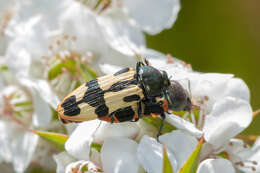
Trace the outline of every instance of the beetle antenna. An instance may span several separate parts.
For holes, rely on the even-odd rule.
[[[124,39],[123,42],[124,40],[124,42],[130,50],[131,51],[133,52],[138,62],[143,62],[143,59],[139,53],[133,48],[131,46],[128,41]]]

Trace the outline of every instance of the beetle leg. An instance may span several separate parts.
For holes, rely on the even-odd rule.
[[[109,116],[111,120],[111,124],[115,123],[114,122],[114,112],[112,112]]]
[[[137,122],[141,117],[142,119],[142,106],[141,101],[137,103],[138,105],[138,110],[137,115],[138,113],[138,118],[134,120],[130,121],[133,122]]]
[[[166,116],[164,115],[166,114],[162,113],[160,115],[162,119],[162,120],[159,130],[157,134],[157,140],[159,143],[159,137],[161,134],[162,129],[164,125]]]
[[[142,118],[142,102],[140,102],[142,101],[138,102],[138,119]]]

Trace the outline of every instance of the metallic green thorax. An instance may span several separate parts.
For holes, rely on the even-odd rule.
[[[163,90],[167,88],[170,84],[170,82],[167,73],[164,71],[162,71],[162,72],[155,68],[151,66],[142,66],[140,69],[139,73],[145,92],[146,96],[149,98],[153,97],[160,96],[163,94]]]

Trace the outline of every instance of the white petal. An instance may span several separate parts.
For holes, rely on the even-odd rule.
[[[140,133],[139,131],[137,138],[136,136],[135,141],[137,141],[137,142],[141,140],[141,138],[145,135],[152,137],[154,137],[155,138],[158,132],[158,129],[154,126],[150,124],[145,122],[144,120],[140,119],[137,124],[139,126],[140,130]]]
[[[230,140],[226,145],[225,143],[224,150],[229,156],[229,160],[233,162],[234,163],[242,161],[246,158],[246,155],[243,155],[250,152],[251,148],[245,143],[244,142],[243,140],[232,138],[234,139],[230,139]]]
[[[7,65],[13,73],[19,75],[24,76],[28,75],[30,67],[31,61],[31,56],[28,51],[24,48],[22,47],[23,43],[23,41],[18,39],[9,44],[6,55]]]
[[[253,146],[253,149],[256,149],[260,147],[260,137],[258,137]]]
[[[173,114],[166,114],[166,121],[168,122],[178,129],[184,130],[188,132],[198,138],[200,138],[202,135],[203,134],[202,131],[198,130],[195,126],[194,124],[190,123],[190,122],[185,120],[180,117]]]
[[[208,159],[206,160],[205,160],[201,163],[200,164],[198,168],[197,173],[235,173],[235,169],[233,168],[232,163],[225,159]]]
[[[92,11],[81,4],[77,2],[73,1],[70,2],[70,7],[64,11],[59,21],[60,23],[60,30],[61,28],[63,34],[66,34],[71,37],[76,37],[75,41],[71,46],[74,51],[82,52],[86,52],[90,51],[91,52],[93,51],[106,49],[106,43],[103,41],[96,41],[99,40],[104,40],[102,32],[100,30],[99,25],[96,20],[97,20],[97,17]]]
[[[131,122],[113,123],[113,124],[105,122],[102,122],[102,123],[98,129],[97,130],[94,136],[94,141],[98,143],[103,143],[104,140],[109,138],[116,137],[121,137],[132,138],[132,139],[136,138],[140,130],[136,123]]]
[[[138,146],[136,142],[132,140],[125,138],[112,138],[105,140],[105,141],[101,150],[101,158],[103,166],[103,170],[104,172],[123,173],[138,173],[139,165],[139,164],[136,157],[137,146]]]
[[[1,120],[0,123],[0,131],[3,133],[0,133],[0,155],[6,162],[10,162],[12,159],[12,148],[11,144],[13,140],[13,138],[15,138],[18,133],[19,135],[19,131],[16,127],[16,124]]]
[[[35,88],[39,93],[42,99],[46,101],[48,103],[55,109],[56,109],[57,105],[59,104],[60,100],[57,96],[52,90],[50,86],[47,82],[48,81],[42,80],[34,80],[35,84],[36,84]]]
[[[192,69],[190,65],[176,58],[172,57],[168,57],[164,54],[158,51],[152,49],[144,48],[146,49],[142,49],[140,53],[142,57],[147,59],[151,65],[161,70],[163,70],[167,72],[169,77],[170,75],[174,81],[175,80],[188,82],[186,81],[193,79],[195,74],[198,74],[193,72],[192,73]],[[168,62],[169,60],[169,59],[173,62]],[[192,87],[194,86],[192,85],[191,85]],[[193,74],[192,76],[190,75]]]
[[[178,169],[182,168],[181,167],[192,153],[195,149],[198,143],[197,139],[194,137],[188,134],[183,132],[180,130],[175,130],[170,133],[167,133],[159,137],[160,142],[161,142],[166,145],[169,150],[173,152],[175,157],[176,157],[178,164]]]
[[[32,158],[32,157],[37,145],[39,137],[36,135],[32,133],[27,132],[17,136],[17,138],[15,142],[14,142],[12,146],[13,158],[13,166],[16,172],[23,172],[28,166]]]
[[[203,74],[198,74],[196,75],[192,74],[189,78],[189,79],[191,83],[191,89],[193,100],[199,102],[203,101],[206,106],[206,110],[205,111],[206,114],[210,112],[211,111],[213,106],[217,100],[222,100],[223,96],[224,98],[225,89],[227,89],[228,83],[228,81],[234,76],[230,74],[209,73],[201,73]],[[204,97],[208,97],[208,101],[205,101]]]
[[[93,137],[93,134],[99,126],[100,122],[99,120],[92,120],[94,121],[90,121],[84,122],[79,124],[75,130],[71,135],[67,141],[66,140],[65,147],[66,151],[74,157],[81,160],[87,160],[89,159],[90,147]]]
[[[52,112],[48,103],[47,103],[42,99],[45,97],[47,97],[47,95],[40,97],[40,96],[42,93],[42,91],[37,88],[37,83],[36,83],[28,78],[20,77],[19,81],[20,81],[22,85],[26,86],[30,92],[32,96],[34,109],[33,120],[33,124],[37,127],[43,127],[49,125],[50,122],[52,118]]]
[[[129,13],[129,14],[142,29],[150,34],[156,34],[162,31],[163,29],[172,27],[173,24],[177,18],[178,13],[180,9],[180,4],[179,0],[166,0],[162,1],[152,0],[125,0],[121,2],[123,6]]]
[[[27,21],[14,28],[18,30],[19,31],[14,31],[13,38],[14,36],[14,41],[10,42],[10,43],[7,50],[7,57],[11,60],[8,62],[20,72],[22,72],[22,69],[18,69],[20,68],[15,64],[15,62],[19,62],[23,60],[21,58],[29,57],[27,58],[29,59],[24,62],[30,61],[32,64],[33,60],[41,61],[42,59],[41,57],[47,53],[48,51],[48,43],[49,35],[50,31],[46,25],[45,25],[40,16],[34,16]],[[39,66],[35,67],[31,66],[31,68],[36,68]],[[36,70],[35,70],[35,72],[40,72]],[[34,75],[36,74],[32,74],[30,75]]]
[[[97,18],[99,20],[97,20],[100,26],[100,28],[104,36],[105,40],[112,48],[124,54],[129,55],[134,55],[134,51],[132,50],[139,50],[143,47],[145,46],[145,39],[143,34],[138,28],[131,25],[130,25],[129,21],[121,19],[108,17],[102,17],[104,16]]]
[[[239,139],[233,138],[231,139],[230,139],[228,143],[225,146],[225,151],[231,154],[236,154],[238,153],[246,150],[250,148],[244,143],[244,141]]]
[[[30,1],[23,2],[20,8],[18,15],[18,19],[17,19],[19,23],[22,22],[26,21],[32,16],[41,16],[45,25],[49,25],[54,28],[57,27],[57,23],[58,18],[62,13],[65,9],[64,10],[66,4],[65,1],[53,0],[42,1],[40,0],[28,0]]]
[[[250,123],[252,120],[252,110],[250,105],[246,101],[236,98],[229,97],[225,97],[220,100],[215,104],[211,113],[211,114],[206,117],[205,122],[203,129],[204,135],[205,140],[213,145],[217,148],[224,144],[225,143],[231,138],[235,136],[245,129]]]
[[[65,152],[60,153],[55,155],[53,155],[53,159],[54,159],[57,165],[56,172],[57,173],[64,173],[67,165],[70,163],[75,161],[72,157]]]
[[[101,70],[104,74],[111,74],[115,73],[120,70],[124,68],[122,67],[109,64],[100,64],[99,66]]]
[[[227,96],[238,97],[236,98],[244,99],[244,100],[249,102],[250,100],[250,94],[249,89],[246,84],[242,79],[238,78],[233,78],[228,81],[228,83],[227,88],[224,95]]]
[[[155,139],[147,136],[144,136],[141,140],[137,150],[137,156],[139,163],[141,163],[143,167],[147,172],[152,173],[158,173],[162,172],[163,153],[162,152],[162,144],[158,143]],[[172,152],[168,149],[167,148],[167,153],[169,157],[171,163],[174,170],[174,172],[176,172],[178,167],[176,158],[175,157]]]
[[[42,99],[36,91],[35,90],[34,92],[32,88],[31,91],[33,98],[34,110],[33,119],[33,123],[35,127],[44,127],[48,126],[51,121],[52,117],[52,112],[49,105]]]

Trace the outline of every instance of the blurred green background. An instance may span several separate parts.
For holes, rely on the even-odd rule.
[[[191,64],[194,70],[204,72],[212,72],[231,73],[238,77],[242,78],[249,86],[251,93],[251,102],[254,110],[260,108],[260,70],[259,66],[260,62],[260,0],[214,0],[216,1],[200,0],[193,1],[191,0],[181,0],[182,7],[178,18],[172,29],[164,31],[156,36],[147,36],[147,41],[148,47],[156,49],[165,53],[168,53]]]

